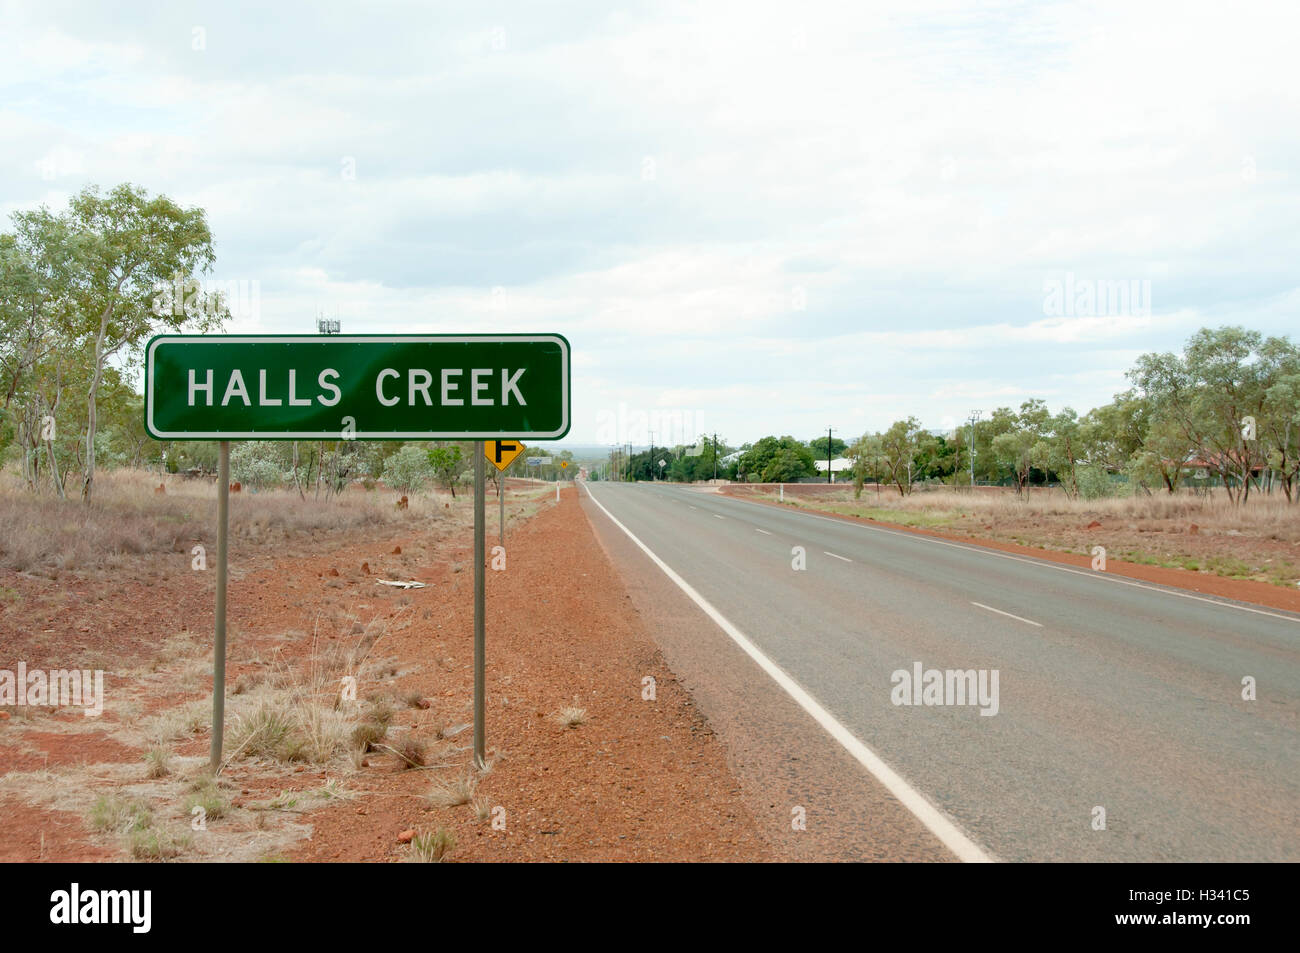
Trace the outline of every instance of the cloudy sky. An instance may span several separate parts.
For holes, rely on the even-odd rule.
[[[675,440],[714,431],[734,443],[772,433],[810,438],[830,426],[847,438],[911,414],[933,429],[1034,396],[1084,412],[1125,387],[1123,372],[1142,351],[1177,349],[1198,326],[1237,323],[1275,334],[1299,331],[1300,7],[1291,3],[794,3],[452,3],[0,3],[0,213],[61,202],[85,184],[129,181],[207,210],[218,246],[217,280],[247,293],[232,330],[312,332],[318,311],[341,318],[345,332],[554,331],[570,338],[574,371],[572,444]]]

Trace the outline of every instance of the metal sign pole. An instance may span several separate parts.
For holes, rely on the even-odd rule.
[[[498,475],[499,515],[500,546],[504,547],[504,522],[505,518],[504,507],[505,471],[501,471]]]
[[[475,446],[474,571],[474,719],[473,738],[475,763],[481,770],[485,765],[485,634],[484,621],[485,599],[485,450],[483,441],[478,441]]]
[[[218,483],[217,578],[216,587],[212,734],[210,754],[210,770],[214,776],[220,768],[224,728],[224,703],[226,660],[226,614],[230,457],[229,441],[219,441]]]

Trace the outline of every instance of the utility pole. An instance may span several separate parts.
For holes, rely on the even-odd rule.
[[[828,427],[827,465],[828,463],[827,476],[827,483],[833,483],[832,468],[832,429]]]
[[[714,432],[713,437],[714,448],[713,446],[713,478],[715,482],[717,479],[717,466],[718,462],[717,445],[717,436]]]
[[[978,410],[973,410],[969,418],[970,426],[970,435],[968,451],[970,466],[970,484],[973,494],[974,482],[974,464],[975,454],[974,429],[975,423],[982,417],[982,412]]]
[[[649,461],[651,477],[651,481],[654,482],[656,476],[654,462],[654,445],[653,441],[654,431],[650,429],[649,433],[650,441]]]

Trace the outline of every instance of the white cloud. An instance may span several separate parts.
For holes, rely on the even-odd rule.
[[[1036,395],[1083,410],[1123,386],[1124,362],[1147,349],[1174,349],[1201,323],[1244,322],[1278,334],[1295,327],[1299,128],[1292,94],[1297,15],[1291,5],[935,3],[655,3],[612,14],[596,3],[564,15],[524,6],[432,11],[420,5],[325,4],[311,19],[259,8],[256,29],[242,8],[206,7],[198,25],[187,12],[126,13],[87,3],[5,3],[0,48],[0,208],[7,212],[62,198],[85,183],[135,182],[207,209],[218,243],[220,276],[260,282],[260,317],[237,330],[309,330],[321,310],[356,330],[556,329],[575,345],[575,441],[593,438],[596,413],[620,404],[693,409],[733,440],[833,426],[878,427],[909,413],[929,422]],[[1131,317],[1053,317],[1043,312],[1043,282],[1068,272],[1092,281],[1150,280],[1152,311]],[[206,29],[204,50],[191,48],[193,27]]]

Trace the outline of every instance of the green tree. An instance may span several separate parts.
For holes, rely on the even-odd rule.
[[[922,431],[916,418],[909,417],[892,424],[889,429],[880,435],[880,447],[883,462],[888,471],[890,481],[896,486],[901,496],[905,495],[911,491],[915,458],[919,450]]]
[[[278,487],[283,482],[284,473],[280,460],[279,446],[274,441],[245,441],[236,444],[231,450],[230,457],[231,476],[237,481],[251,489],[264,490]]]
[[[219,327],[229,313],[220,297],[202,294],[194,275],[208,272],[216,259],[205,214],[200,208],[183,209],[165,196],[150,197],[144,190],[124,183],[102,196],[96,187],[87,187],[71,199],[67,212],[55,218],[42,210],[33,218],[39,233],[34,240],[43,248],[65,246],[70,280],[61,291],[69,303],[60,309],[70,337],[89,342],[92,364],[87,393],[86,433],[82,496],[87,503],[92,499],[96,457],[96,434],[98,427],[98,398],[109,359],[137,360],[140,346],[157,329],[179,330],[191,326],[204,330]],[[181,307],[160,306],[159,289],[172,288],[178,280],[189,292]]]
[[[810,464],[811,452],[806,450],[802,454],[794,447],[779,447],[768,461],[760,476],[761,482],[772,483],[796,482],[803,476],[808,475],[810,468],[816,470]]]
[[[1265,339],[1258,333],[1237,326],[1198,330],[1189,340],[1181,356],[1170,353],[1142,355],[1128,376],[1151,401],[1156,417],[1171,424],[1195,449],[1202,462],[1217,473],[1233,503],[1248,500],[1254,470],[1267,464],[1267,454],[1257,437],[1258,421],[1268,418],[1269,375],[1280,363],[1276,355],[1285,355],[1292,346],[1284,339]],[[1255,432],[1246,425],[1249,419],[1256,422]]]
[[[740,458],[738,470],[743,477],[754,475],[764,482],[793,482],[804,476],[816,475],[817,471],[811,449],[788,434],[779,438],[771,436],[764,437],[749,447]]]
[[[1091,463],[1100,466],[1113,473],[1123,471],[1132,459],[1144,446],[1150,425],[1150,403],[1131,389],[1115,396],[1113,402],[1093,409],[1079,419],[1079,437],[1083,447],[1082,455]]]
[[[431,452],[414,445],[405,445],[384,462],[383,479],[390,488],[404,495],[412,495],[423,489],[434,478],[434,470],[431,460]]]
[[[846,451],[847,456],[853,461],[854,498],[859,500],[867,477],[871,476],[876,483],[880,483],[879,462],[883,455],[881,447],[881,439],[879,434],[867,433],[858,438]]]
[[[1297,480],[1300,476],[1300,350],[1285,339],[1269,338],[1261,344],[1260,352],[1265,388],[1264,412],[1258,422],[1257,435],[1261,450],[1271,471],[1277,474],[1287,501],[1294,502],[1300,495],[1297,491]]]
[[[828,458],[827,446],[828,440],[827,436],[823,435],[808,441],[808,445],[816,460],[823,461]],[[835,458],[841,457],[848,448],[847,442],[837,437],[830,437],[830,457]]]
[[[1195,445],[1176,422],[1161,415],[1156,415],[1151,421],[1141,447],[1133,452],[1126,468],[1131,480],[1149,492],[1152,487],[1163,486],[1169,494],[1177,493],[1185,468],[1193,459],[1198,451]]]
[[[427,460],[434,478],[443,486],[449,489],[455,499],[455,484],[467,464],[460,446],[454,443],[437,445],[427,450]]]
[[[1046,472],[1055,475],[1068,498],[1077,498],[1079,494],[1078,468],[1083,458],[1083,444],[1079,419],[1075,411],[1067,406],[1060,413],[1046,421],[1038,439],[1031,452],[1033,465]]]
[[[1011,469],[1015,477],[1018,494],[1027,489],[1031,470],[1045,451],[1039,445],[1049,428],[1050,415],[1043,400],[1032,399],[1022,404],[1011,428],[995,436],[992,441],[992,451],[997,460]]]

